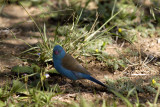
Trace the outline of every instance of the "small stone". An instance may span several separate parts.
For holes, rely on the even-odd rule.
[[[157,41],[158,43],[159,45],[160,43],[160,39],[159,37]]]
[[[23,62],[24,67],[25,66],[28,65],[28,62]]]

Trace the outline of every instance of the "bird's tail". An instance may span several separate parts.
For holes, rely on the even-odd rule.
[[[106,85],[94,78],[90,76],[86,79],[88,79],[100,85],[108,88],[107,85]]]

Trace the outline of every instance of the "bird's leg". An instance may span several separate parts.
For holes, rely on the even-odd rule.
[[[66,80],[67,79],[63,76],[61,76],[61,82],[63,85],[67,83]]]

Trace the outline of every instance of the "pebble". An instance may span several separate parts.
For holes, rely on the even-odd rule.
[[[159,37],[157,41],[158,43],[159,45],[160,43],[160,39]]]

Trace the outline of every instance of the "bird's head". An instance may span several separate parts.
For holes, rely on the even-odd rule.
[[[62,59],[65,55],[66,54],[64,50],[60,45],[56,45],[53,50],[53,59]]]

